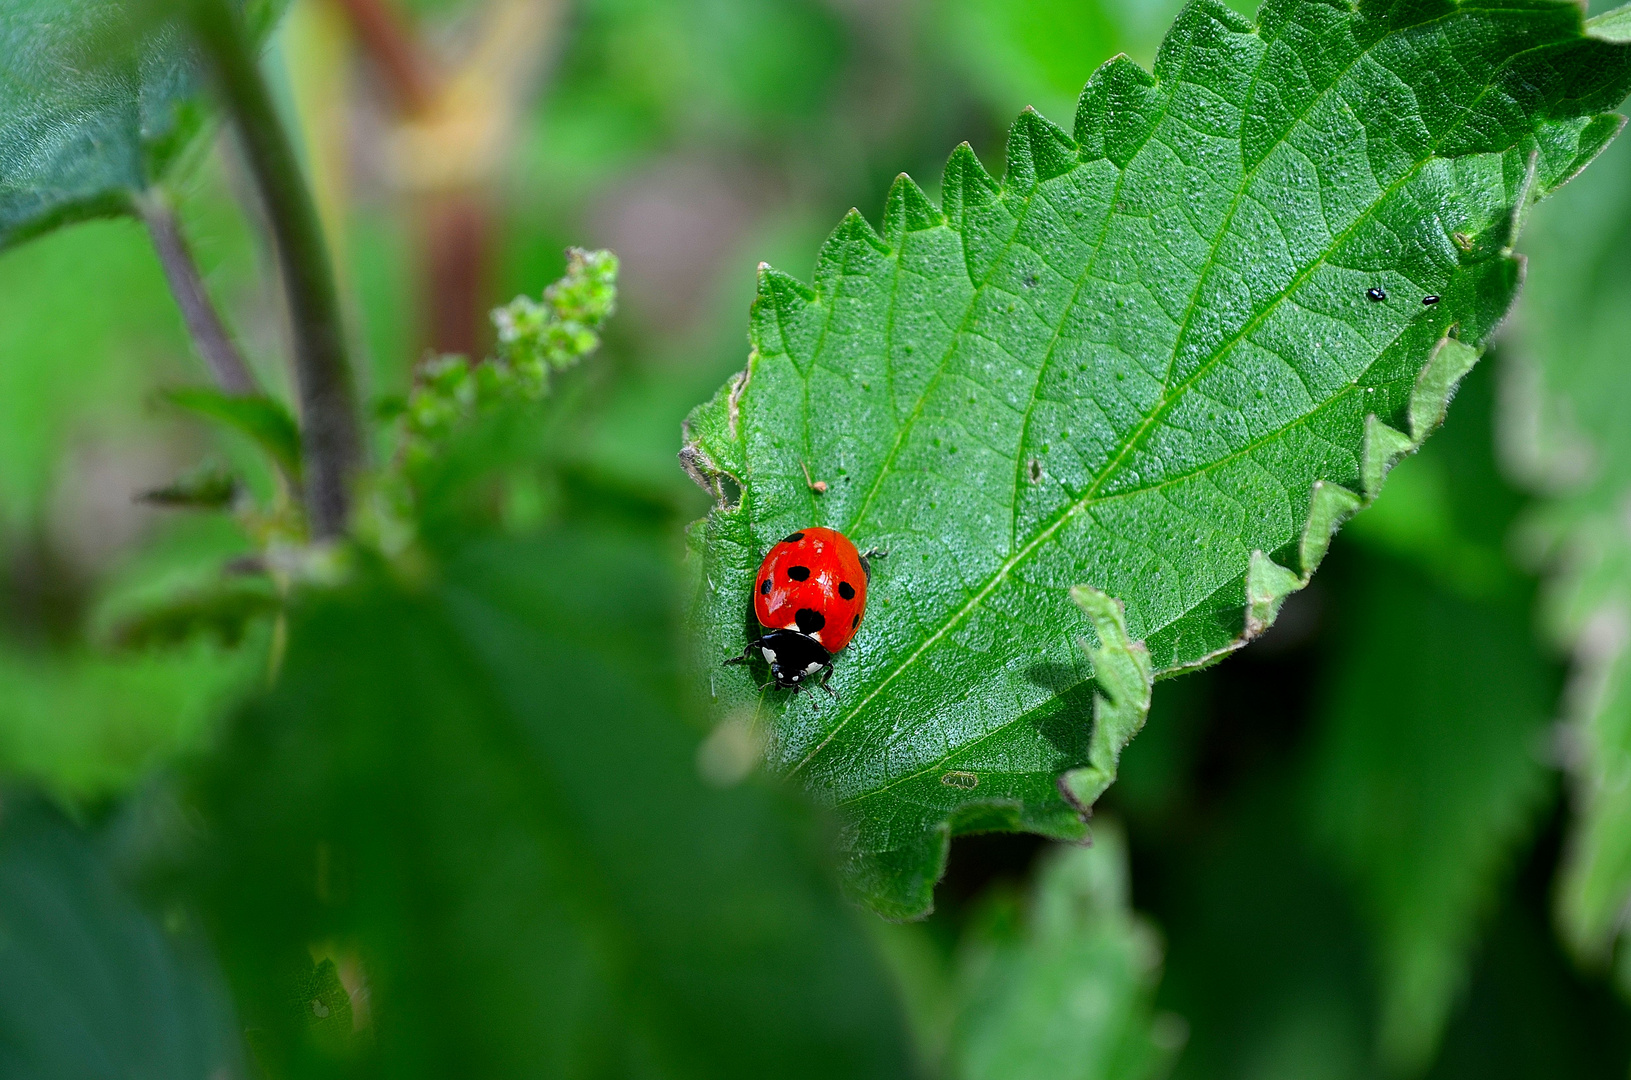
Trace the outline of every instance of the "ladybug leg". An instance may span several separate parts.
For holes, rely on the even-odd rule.
[[[829,685],[829,680],[833,671],[833,666],[830,661],[823,670],[821,679],[819,683],[820,687],[828,693],[833,699],[837,699],[837,694]]]
[[[760,647],[762,639],[754,639],[746,644],[741,654],[729,658],[723,661],[723,665],[735,665],[747,663],[753,658],[754,650]]]
[[[888,551],[882,551],[875,547],[871,547],[858,555],[864,572],[869,583],[871,576],[871,560],[887,557]]]

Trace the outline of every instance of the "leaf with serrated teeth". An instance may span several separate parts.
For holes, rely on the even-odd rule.
[[[748,370],[689,418],[687,454],[728,467],[742,494],[691,531],[697,587],[692,618],[705,662],[741,653],[757,561],[777,538],[819,524],[890,553],[874,569],[866,619],[831,678],[837,696],[770,694],[769,765],[837,808],[845,827],[846,879],[857,897],[896,918],[925,912],[952,834],[1005,828],[1079,840],[1087,826],[1056,780],[1096,766],[1095,790],[1115,768],[1095,755],[1094,700],[1116,700],[1079,646],[1093,622],[1069,597],[1075,585],[1121,601],[1128,641],[1141,641],[1154,677],[1214,662],[1261,631],[1322,558],[1332,530],[1376,493],[1390,465],[1417,446],[1482,341],[1507,314],[1522,274],[1508,247],[1525,207],[1589,161],[1619,122],[1608,115],[1631,87],[1631,47],[1587,36],[1578,6],[1561,0],[1501,9],[1436,0],[1407,6],[1271,0],[1254,24],[1214,0],[1195,0],[1176,20],[1149,75],[1122,57],[1103,66],[1083,91],[1072,136],[1027,111],[1010,133],[1007,178],[999,185],[965,144],[947,162],[938,215],[906,181],[896,182],[880,234],[852,213],[821,249],[811,294],[760,285]],[[714,678],[721,708],[740,708],[762,695],[750,666]]]

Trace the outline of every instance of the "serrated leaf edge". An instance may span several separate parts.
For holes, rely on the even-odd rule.
[[[1190,663],[1160,672],[1154,678],[1165,678],[1207,667],[1256,639],[1272,625],[1287,596],[1306,587],[1340,524],[1375,500],[1392,465],[1416,450],[1442,419],[1456,386],[1482,353],[1456,339],[1454,325],[1436,345],[1416,380],[1405,419],[1411,434],[1397,430],[1373,414],[1366,416],[1359,463],[1360,494],[1325,479],[1312,485],[1308,514],[1295,551],[1300,573],[1277,563],[1269,552],[1251,551],[1244,577],[1246,600],[1241,634],[1227,644]],[[1001,182],[992,176],[966,141],[955,148],[945,163],[939,220],[961,232],[967,211],[987,204],[1010,191],[1022,195],[1056,157],[1059,144],[1073,144],[1077,161],[1103,157],[1122,167],[1127,163],[1110,141],[1138,144],[1137,132],[1121,131],[1111,119],[1131,97],[1150,93],[1172,76],[1173,52],[1191,20],[1211,19],[1238,33],[1261,29],[1217,0],[1191,0],[1168,32],[1151,74],[1122,54],[1112,58],[1093,73],[1078,100],[1074,138],[1028,108],[1009,131],[1008,173]],[[906,207],[925,195],[904,173],[892,185],[880,233],[853,208],[821,247],[812,287],[780,273],[775,288],[761,265],[760,288],[752,306],[753,340],[799,306],[822,302],[834,279],[834,260],[847,240],[859,240],[881,253],[894,255],[908,231]],[[958,832],[955,819],[964,809],[997,808],[993,803],[967,803],[929,826],[916,845],[927,854],[924,864],[944,868],[950,837]],[[1530,155],[1500,252],[1522,269],[1510,246],[1530,202],[1547,193],[1537,182],[1536,156]],[[897,890],[897,895],[921,896],[918,905],[891,903],[876,895],[851,893],[889,918],[911,918],[929,911],[937,873],[919,887]],[[693,463],[705,458],[711,465],[696,482],[716,494],[720,475],[737,479],[726,464],[714,464],[693,437],[695,417],[719,406],[722,393],[692,412],[685,428]],[[1095,784],[1074,768],[1056,779],[1068,803],[1080,809]],[[719,513],[734,515],[744,509],[741,501],[728,505],[716,496]],[[759,355],[756,347],[741,378],[750,380]],[[981,280],[977,266],[965,266],[971,282]],[[1106,698],[1112,716],[1126,707]],[[1113,760],[1103,787],[1115,778]],[[1098,762],[1084,768],[1104,770]],[[975,257],[965,246],[965,260]]]
[[[1301,573],[1283,566],[1259,549],[1250,554],[1245,580],[1246,599],[1242,632],[1233,641],[1190,664],[1159,674],[1164,679],[1210,666],[1258,638],[1273,625],[1287,597],[1307,587],[1341,525],[1376,499],[1388,471],[1403,457],[1416,451],[1442,421],[1455,390],[1483,352],[1447,336],[1438,343],[1417,378],[1409,409],[1412,438],[1371,416],[1367,417],[1364,456],[1365,497],[1327,480],[1316,481],[1310,493],[1309,511],[1296,549]],[[1151,703],[1153,680],[1146,644],[1128,638],[1123,602],[1089,586],[1074,586],[1069,594],[1087,614],[1099,644],[1084,643],[1099,689],[1094,698],[1094,730],[1090,741],[1089,765],[1065,771],[1055,781],[1061,794],[1088,820],[1093,803],[1114,781],[1121,751],[1142,728]]]

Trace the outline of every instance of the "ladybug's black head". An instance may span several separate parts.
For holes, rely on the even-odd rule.
[[[778,629],[769,631],[748,647],[760,650],[769,667],[775,685],[780,689],[797,689],[808,684],[831,664],[832,654],[811,636],[795,630]]]

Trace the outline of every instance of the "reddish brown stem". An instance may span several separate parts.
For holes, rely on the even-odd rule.
[[[347,14],[362,46],[375,63],[403,113],[410,115],[423,114],[434,104],[437,87],[432,65],[425,56],[412,30],[401,21],[387,0],[336,0]]]
[[[425,330],[428,346],[437,353],[456,353],[477,359],[485,354],[490,335],[484,315],[490,300],[492,217],[487,200],[481,193],[464,188],[428,195],[421,204],[420,217]]]

